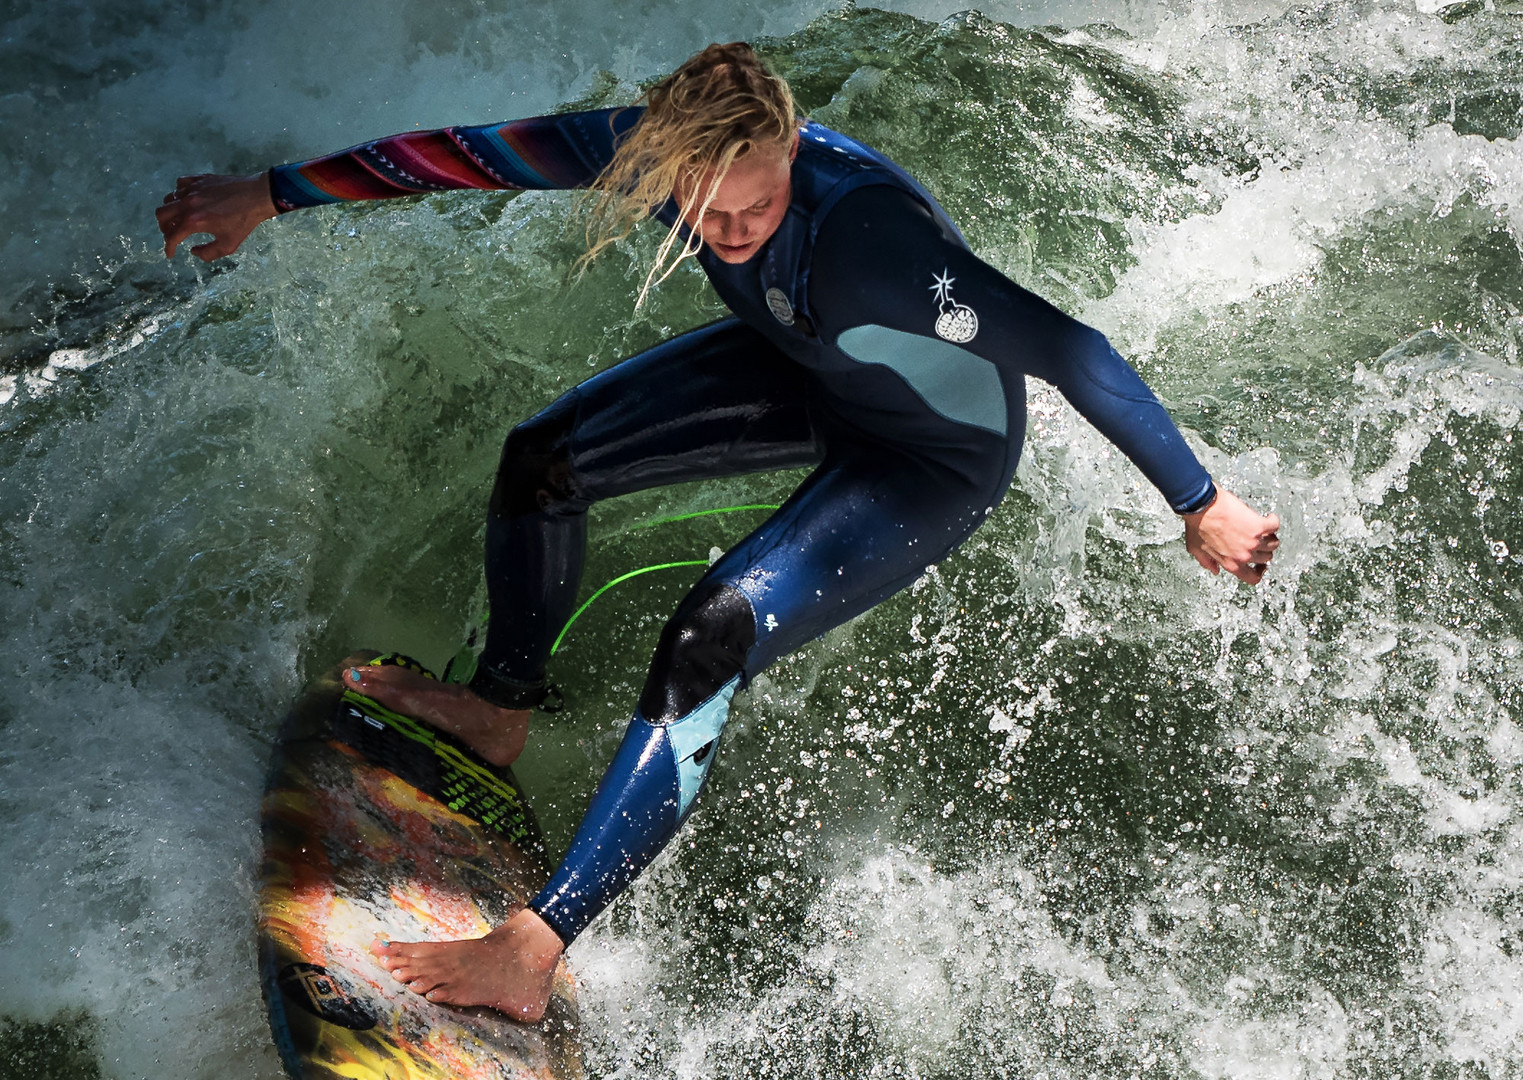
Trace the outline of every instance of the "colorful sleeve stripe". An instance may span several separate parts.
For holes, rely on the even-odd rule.
[[[629,108],[541,117],[500,124],[406,133],[362,144],[329,156],[275,167],[271,172],[271,187],[277,208],[282,211],[335,202],[398,197],[436,191],[464,189],[553,189],[586,187],[611,159],[616,140],[639,119],[643,109]]]

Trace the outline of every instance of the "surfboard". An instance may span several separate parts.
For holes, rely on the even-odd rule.
[[[295,1080],[476,1080],[570,1080],[581,1077],[574,986],[559,972],[545,1019],[534,1025],[515,1022],[495,1010],[434,1005],[396,982],[367,949],[372,940],[446,940],[481,936],[508,919],[547,879],[541,835],[510,769],[491,766],[449,736],[344,688],[341,672],[360,663],[397,663],[431,674],[404,656],[366,652],[352,656],[315,680],[295,703],[277,736],[262,805],[263,858],[259,877],[258,962],[271,1029],[285,1068]]]

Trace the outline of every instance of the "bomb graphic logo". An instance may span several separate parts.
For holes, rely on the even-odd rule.
[[[952,299],[951,287],[956,278],[951,277],[948,269],[944,268],[942,275],[933,275],[934,284],[930,287],[938,302],[939,312],[935,325],[936,334],[946,340],[960,344],[970,341],[976,336],[979,324],[977,316],[973,309]]]

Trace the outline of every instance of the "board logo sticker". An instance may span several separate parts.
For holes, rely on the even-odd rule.
[[[766,291],[765,297],[768,308],[776,319],[785,326],[792,326],[795,320],[795,314],[788,297],[778,288],[774,286]]]
[[[978,317],[972,308],[951,299],[951,287],[955,279],[949,275],[949,269],[945,268],[940,276],[932,274],[934,283],[930,288],[936,297],[939,313],[935,323],[935,332],[941,338],[959,344],[970,341],[977,335],[979,324]]]
[[[352,1030],[363,1031],[375,1026],[377,1018],[360,1003],[351,998],[325,968],[309,963],[299,962],[287,965],[277,976],[277,982],[287,1000],[327,1022]]]

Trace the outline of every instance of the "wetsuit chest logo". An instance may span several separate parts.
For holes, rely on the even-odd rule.
[[[774,286],[766,290],[765,297],[767,307],[775,318],[785,326],[792,326],[795,321],[794,311],[788,298],[781,289]]]
[[[960,344],[970,341],[977,335],[979,324],[978,317],[972,308],[953,300],[951,296],[951,286],[956,279],[950,276],[948,269],[944,268],[942,275],[933,275],[934,284],[930,287],[936,298],[939,310],[935,325],[935,333],[945,340]]]

